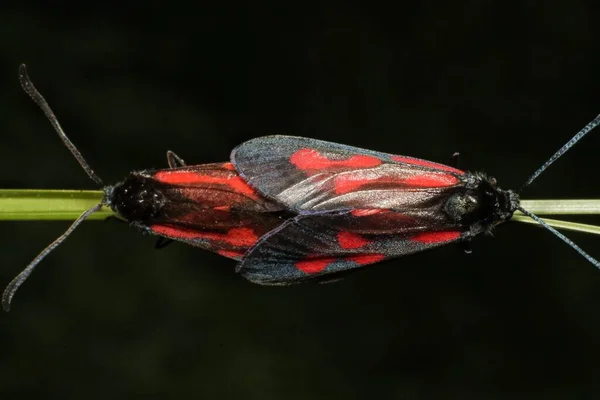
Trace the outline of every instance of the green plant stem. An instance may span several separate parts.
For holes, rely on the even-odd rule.
[[[557,229],[588,233],[600,235],[600,226],[591,225],[587,224],[577,223],[569,221],[542,218],[549,225]],[[533,224],[540,227],[542,226],[532,219],[526,216],[521,214],[517,215],[515,214],[511,220],[512,221]]]
[[[70,190],[0,189],[0,221],[51,220],[73,220],[86,210],[101,202],[103,191]],[[600,215],[600,200],[571,199],[567,200],[521,200],[522,207],[537,215]],[[552,219],[545,219],[547,223],[556,228],[596,234],[600,234],[600,227],[596,226]],[[115,214],[108,207],[103,207],[101,210],[91,215],[89,220],[100,220]],[[517,211],[512,219],[519,222],[534,223],[536,222]]]
[[[34,220],[74,220],[82,213],[102,201],[103,191],[69,190],[23,190],[1,189],[0,194],[0,220],[11,220],[15,221]],[[88,219],[100,220],[114,214],[111,209],[104,206],[101,210],[91,215]]]
[[[521,206],[528,211],[539,216],[540,215],[600,215],[600,200],[596,199],[573,199],[557,200],[521,200]],[[518,210],[515,214],[523,215]]]

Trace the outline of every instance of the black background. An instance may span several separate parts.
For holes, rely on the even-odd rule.
[[[32,79],[49,101],[68,134],[106,182],[117,182],[131,170],[166,166],[165,150],[174,150],[189,163],[225,161],[234,145],[258,135],[281,133],[318,138],[381,151],[445,162],[454,151],[461,151],[461,168],[492,173],[503,188],[518,188],[538,166],[600,111],[600,11],[595,2],[477,1],[357,6],[335,1],[313,7],[304,2],[188,3],[84,4],[0,6],[0,185],[4,188],[95,188],[56,136],[40,110],[21,92],[17,78],[18,63],[27,62]],[[600,388],[600,272],[550,234],[534,226],[512,223],[499,227],[494,238],[476,239],[470,256],[455,245],[392,261],[352,275],[338,284],[273,288],[254,285],[234,274],[234,262],[178,243],[156,252],[153,239],[117,223],[91,221],[84,224],[38,268],[16,297],[11,313],[0,315],[0,395],[6,400],[33,394],[47,398],[107,399],[139,394],[176,398],[310,399],[328,398],[475,399],[541,398],[548,399],[596,398]],[[600,132],[593,133],[544,174],[523,194],[524,198],[599,197],[597,157]],[[7,282],[69,224],[65,222],[3,222],[1,231],[0,282]],[[572,233],[568,236],[599,257],[596,237]]]

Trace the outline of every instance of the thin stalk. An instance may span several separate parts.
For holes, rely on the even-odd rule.
[[[600,235],[600,226],[579,223],[561,220],[543,218],[544,222],[553,227],[557,229],[588,233]],[[512,221],[514,221],[532,224],[540,226],[537,222],[530,218],[521,214],[517,215],[516,212],[513,216]]]
[[[528,211],[539,216],[540,215],[600,215],[600,199],[557,199],[555,200],[521,200],[521,206]],[[514,214],[522,215],[519,211]]]
[[[15,221],[36,220],[40,221],[57,220],[75,220],[80,214],[101,202],[103,191],[71,190],[34,190],[28,189],[22,190],[0,189],[0,221]],[[104,206],[101,210],[91,215],[90,220],[100,220],[115,214],[108,208]]]
[[[0,189],[0,221],[17,221],[36,220],[40,221],[61,220],[75,220],[80,214],[96,205],[102,200],[103,192],[96,190],[48,190],[26,189]],[[600,200],[594,199],[570,199],[566,200],[522,200],[521,205],[526,209],[537,215],[600,215]],[[566,221],[545,219],[546,222],[555,228],[595,234],[600,234],[600,227],[596,226]],[[109,216],[116,215],[108,208],[104,206],[101,210],[91,215],[88,220],[101,220]],[[519,222],[534,223],[536,222],[517,211],[512,219]]]

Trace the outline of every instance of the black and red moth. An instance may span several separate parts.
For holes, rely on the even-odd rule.
[[[134,172],[123,182],[106,188],[102,203],[83,213],[64,234],[43,251],[9,285],[3,295],[3,306],[8,311],[13,294],[40,261],[57,246],[89,215],[106,205],[142,231],[207,249],[240,261],[237,271],[251,281],[268,285],[286,285],[310,280],[323,281],[336,280],[341,275],[366,265],[460,241],[465,242],[482,233],[490,233],[495,226],[510,219],[516,209],[531,217],[571,246],[596,266],[600,264],[566,237],[520,206],[518,192],[500,189],[494,178],[417,158],[387,154],[314,139],[288,136],[265,136],[247,141],[232,151],[230,163],[189,166],[172,153],[168,153],[169,169]],[[93,180],[102,183],[64,133],[50,108],[28,78],[23,64],[20,71],[21,85],[44,111],[61,138]],[[524,188],[579,140],[600,123],[600,115],[578,133],[531,176]]]
[[[182,242],[211,251],[232,259],[240,260],[245,252],[258,241],[260,237],[270,231],[282,222],[281,207],[261,196],[241,179],[234,169],[232,163],[217,163],[186,166],[172,153],[168,152],[169,169],[137,171],[131,173],[124,181],[104,188],[105,193],[103,203],[113,209],[118,215],[143,232]]]
[[[409,157],[386,154],[308,138],[283,136],[266,136],[245,142],[232,152],[231,161],[244,180],[266,197],[297,213],[297,217],[291,218],[261,238],[242,259],[237,271],[252,281],[263,284],[286,284],[344,272],[370,264],[462,240],[469,240],[480,233],[489,232],[493,226],[510,218],[519,205],[519,197],[515,192],[498,188],[495,180],[482,174],[474,174],[441,164]]]
[[[332,279],[351,270],[388,259],[403,256],[458,241],[468,241],[481,233],[490,233],[495,226],[510,219],[516,210],[522,211],[559,236],[597,266],[597,262],[568,239],[535,216],[520,207],[517,191],[499,189],[495,179],[480,173],[465,172],[456,168],[420,159],[377,152],[308,138],[284,136],[268,136],[249,140],[232,151],[231,160],[241,177],[261,194],[297,214],[261,238],[242,258],[237,271],[251,281],[262,284],[282,285],[314,279]],[[571,146],[600,122],[599,115],[528,180],[527,185]]]
[[[283,222],[286,213],[283,207],[261,196],[239,176],[230,162],[187,166],[180,157],[169,151],[167,157],[169,168],[165,169],[136,171],[129,174],[125,180],[113,186],[105,186],[102,202],[81,215],[64,234],[42,251],[8,286],[3,294],[2,303],[5,310],[9,310],[11,300],[19,286],[25,281],[39,262],[65,239],[85,218],[106,204],[123,219],[144,233],[157,235],[163,239],[180,241],[237,260],[262,236]],[[91,178],[101,186],[102,181],[87,164],[83,157],[65,134],[51,109],[28,77],[25,65],[21,65],[19,72],[22,87],[42,109],[65,144]]]

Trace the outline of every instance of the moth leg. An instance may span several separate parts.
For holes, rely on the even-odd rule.
[[[156,242],[154,248],[157,249],[161,249],[167,246],[173,242],[175,240],[162,237],[159,237]]]
[[[458,152],[454,152],[450,158],[449,161],[449,165],[455,168],[459,169],[459,157],[460,153]]]
[[[173,152],[169,150],[166,154],[169,167],[172,168],[182,167],[186,165],[185,161],[180,157]]]
[[[465,253],[467,254],[471,254],[472,253],[471,240],[466,240],[459,243]]]

